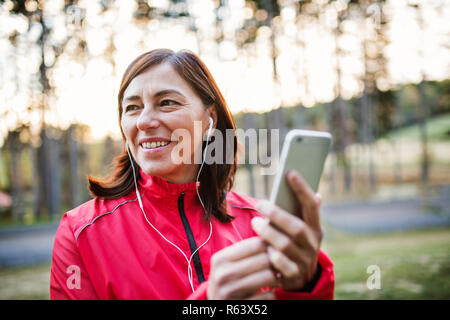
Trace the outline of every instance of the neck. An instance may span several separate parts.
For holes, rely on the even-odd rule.
[[[192,164],[188,165],[184,165],[182,170],[177,170],[178,172],[172,174],[161,176],[157,176],[160,178],[170,183],[177,184],[182,184],[194,182],[196,181],[197,175],[199,169],[199,165],[197,164]]]

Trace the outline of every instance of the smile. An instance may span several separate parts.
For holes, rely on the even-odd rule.
[[[154,141],[150,142],[143,142],[141,145],[142,148],[145,149],[154,149],[166,146],[166,145],[170,144],[170,141]]]

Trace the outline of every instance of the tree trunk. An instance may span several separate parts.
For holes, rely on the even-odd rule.
[[[41,179],[40,184],[41,193],[40,204],[40,208],[44,210],[46,216],[50,218],[52,213],[52,209],[51,205],[52,201],[52,190],[51,186],[52,180],[51,175],[53,170],[51,160],[51,144],[50,140],[47,135],[47,129],[43,128],[41,132],[41,141],[42,143],[39,151],[39,164],[43,179]]]
[[[293,128],[297,128],[299,129],[304,127],[306,122],[305,119],[305,113],[306,115],[305,108],[301,105],[299,106],[297,106],[294,111]]]
[[[336,151],[337,163],[342,167],[343,173],[343,178],[345,190],[348,192],[351,190],[351,170],[350,163],[347,157],[346,150],[347,145],[348,147],[349,141],[348,132],[346,123],[347,119],[346,105],[342,98],[339,95],[334,102],[336,114],[335,115],[337,124],[335,128],[336,136]]]
[[[378,104],[373,102],[373,100],[369,98],[369,105],[371,110],[369,120],[369,137],[368,135],[369,141],[369,178],[371,191],[373,192],[376,190],[377,184],[376,166],[374,158],[374,151],[376,138],[378,129],[377,124]],[[375,90],[375,97],[377,94]]]
[[[13,131],[8,133],[7,142],[8,148],[10,152],[10,164],[11,166],[10,177],[12,200],[12,217],[14,221],[24,222],[23,221],[25,213],[24,200],[24,194],[23,181],[21,173],[20,164],[20,159],[22,146],[19,139],[19,131]]]
[[[426,123],[428,115],[428,102],[425,95],[425,87],[424,89],[425,84],[423,80],[419,83],[418,88],[420,105],[419,106],[419,125],[421,141],[422,149],[421,172],[421,180],[423,183],[427,183],[429,179],[429,161],[428,146],[427,129],[427,125]]]
[[[33,215],[36,220],[39,220],[41,217],[41,212],[40,199],[42,196],[41,188],[40,188],[42,177],[41,173],[42,173],[39,169],[39,149],[31,144],[30,147],[30,154],[33,178],[32,176],[32,199]]]
[[[82,200],[80,192],[80,181],[78,175],[78,146],[76,138],[76,125],[71,125],[68,130],[68,136],[69,170],[70,181],[71,197],[71,206],[75,207],[81,204]]]
[[[41,132],[42,146],[41,159],[43,167],[44,184],[42,188],[44,192],[44,206],[49,217],[52,218],[61,212],[61,191],[60,170],[59,147],[59,141],[54,138],[51,138],[47,136],[48,129]]]
[[[400,147],[400,141],[395,141],[397,140],[393,139],[393,149],[395,150],[394,155],[395,156],[394,175],[395,182],[397,185],[402,183],[402,163]],[[395,97],[395,102],[394,125],[396,129],[400,124],[401,122],[401,116],[402,114],[400,98],[400,90],[402,89],[398,89],[398,90]]]
[[[255,197],[256,194],[255,187],[254,164],[250,163],[246,164],[247,169],[249,174],[249,188],[250,196]],[[244,122],[245,130],[249,129],[250,128],[255,128],[256,130],[254,118],[254,114],[250,113],[245,113],[244,116]]]
[[[368,92],[364,90],[361,100],[360,128],[360,140],[364,147],[365,152],[368,157],[368,174],[370,190],[374,191],[376,187],[376,176],[374,159],[373,155],[374,141],[374,116],[375,112],[371,97]]]
[[[333,142],[331,145],[330,150],[330,154],[332,157],[332,161],[330,161],[329,184],[330,182],[330,193],[333,194],[336,192],[336,173],[335,175],[336,169],[336,146],[337,142],[335,134],[334,115],[334,103],[335,102],[327,104],[328,113],[327,111],[328,116],[329,114],[327,121],[328,119],[328,131],[332,133],[333,135]]]
[[[50,142],[50,154],[51,172],[50,176],[51,180],[50,185],[51,194],[50,199],[50,211],[52,218],[57,217],[61,212],[61,182],[60,159],[60,143],[59,139],[53,138],[49,140]]]
[[[266,145],[267,147],[267,151],[266,153],[269,158],[271,158],[271,152],[272,152],[271,148],[271,144],[269,143],[271,140],[270,133],[271,125],[270,116],[270,112],[266,112],[265,115],[266,128],[268,129],[267,141]],[[265,174],[264,176],[263,174],[264,188],[264,196],[269,198],[270,194],[270,179],[269,175]]]
[[[337,166],[341,165],[343,169],[343,177],[345,189],[348,192],[351,188],[351,172],[350,164],[347,158],[346,152],[346,148],[349,143],[349,134],[347,128],[347,106],[341,96],[341,78],[340,57],[341,51],[339,47],[339,38],[342,32],[341,29],[341,21],[342,17],[340,17],[338,12],[337,21],[337,25],[334,31],[335,33],[335,45],[336,67],[336,77],[335,94],[336,98],[333,102],[333,118],[332,122],[336,133],[335,138],[336,146],[335,153],[337,160]]]

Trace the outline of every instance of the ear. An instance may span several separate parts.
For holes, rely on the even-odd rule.
[[[210,116],[213,120],[213,124],[212,129],[215,129],[217,125],[217,113],[216,108],[214,103],[213,105],[208,108],[207,110],[209,114],[209,118]]]

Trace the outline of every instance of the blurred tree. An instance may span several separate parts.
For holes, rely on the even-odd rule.
[[[341,60],[343,53],[339,43],[342,33],[342,22],[349,17],[350,14],[353,13],[354,2],[350,2],[348,5],[343,1],[331,1],[330,3],[329,10],[334,10],[336,14],[336,21],[334,30],[335,46],[335,70],[336,74],[335,91],[335,98],[332,103],[331,117],[331,127],[334,138],[333,148],[335,153],[337,165],[343,167],[343,179],[346,192],[351,190],[351,171],[350,162],[346,153],[346,148],[350,143],[350,135],[348,129],[348,122],[350,118],[348,115],[348,106],[342,96],[342,77]],[[334,175],[333,173],[332,180],[332,189],[334,189]]]
[[[429,156],[427,130],[427,120],[429,113],[429,104],[425,94],[425,84],[426,76],[424,68],[423,70],[424,51],[423,53],[424,39],[423,40],[424,35],[423,31],[425,27],[425,23],[423,18],[423,14],[421,5],[415,1],[411,1],[408,5],[416,11],[416,17],[419,28],[422,32],[418,35],[420,38],[421,45],[419,47],[419,51],[418,53],[421,60],[420,67],[421,79],[417,87],[419,95],[418,114],[420,133],[421,142],[422,148],[421,171],[421,178],[423,183],[427,183],[429,179]]]
[[[15,130],[9,132],[6,139],[6,148],[8,149],[10,157],[10,162],[9,160],[10,168],[9,172],[10,176],[12,204],[12,218],[16,221],[23,222],[25,214],[24,193],[24,178],[22,175],[22,171],[20,168],[20,159],[23,149],[23,145],[20,140],[20,134],[24,127],[20,127]]]
[[[282,0],[276,1],[268,0],[252,1],[248,0],[245,5],[250,9],[252,14],[246,19],[242,30],[238,30],[236,36],[238,47],[247,49],[256,39],[258,30],[263,27],[269,27],[274,82],[279,87],[277,64],[278,51],[276,45],[276,37],[282,28],[280,14],[284,8],[295,8],[296,15],[295,19],[297,32],[294,49],[301,49],[297,52],[304,56],[301,64],[296,56],[297,65],[303,64],[303,73],[296,68],[297,76],[302,73],[302,78],[298,81],[304,89],[304,96],[308,96],[308,74],[306,67],[305,53],[307,44],[301,33],[302,28],[307,28],[315,23],[322,24],[320,28],[325,29],[324,21],[329,21],[331,17],[336,17],[336,21],[330,24],[335,40],[335,70],[336,78],[334,92],[335,98],[332,103],[330,122],[330,129],[333,133],[335,138],[334,148],[338,165],[343,169],[343,177],[345,188],[348,192],[351,187],[351,164],[345,148],[353,141],[351,128],[356,124],[361,124],[357,129],[358,139],[366,144],[371,154],[372,143],[375,139],[375,131],[378,113],[377,108],[379,104],[372,101],[377,95],[377,82],[387,83],[386,60],[384,56],[384,49],[387,43],[386,28],[387,22],[383,14],[382,7],[384,0],[331,0],[327,1],[303,0]],[[341,44],[341,40],[346,34],[342,27],[343,23],[350,20],[361,26],[357,31],[357,37],[363,36],[362,45],[364,64],[364,73],[362,77],[363,94],[361,100],[361,106],[360,119],[354,120],[350,115],[348,103],[342,98],[342,72],[341,61],[352,53],[347,51],[345,47]],[[373,156],[369,155],[370,184],[374,189],[376,180]],[[266,119],[269,126],[274,124],[273,119]],[[296,117],[304,117],[299,108]],[[332,174],[332,185],[334,185],[334,174]],[[278,114],[272,114],[276,119]],[[284,135],[279,135],[282,140]],[[271,112],[265,115],[270,116]]]
[[[307,66],[306,51],[307,53],[306,30],[308,25],[312,25],[314,21],[318,21],[320,8],[316,4],[311,1],[294,1],[298,14],[296,16],[296,25],[298,29],[296,40],[296,46],[300,48],[302,57],[302,60],[298,59],[296,60],[297,64],[296,68],[298,76],[297,81],[304,89],[304,97],[308,97],[310,93],[309,86],[309,76]],[[298,116],[301,117],[302,115],[303,108],[299,108]],[[299,73],[299,66],[300,64],[303,72]],[[304,122],[303,120],[299,119],[298,122]],[[300,101],[300,106],[302,105],[302,101]],[[300,73],[301,74],[301,79],[299,77]]]
[[[201,54],[202,33],[197,26],[196,17],[192,15],[189,9],[189,1],[185,0],[170,0],[166,2],[151,2],[147,0],[134,0],[136,3],[136,8],[133,14],[134,22],[141,26],[143,30],[152,20],[161,21],[169,21],[175,24],[183,24],[187,26],[188,30],[192,31],[197,40],[198,54]]]
[[[345,189],[349,192],[352,182],[351,164],[345,149],[353,141],[352,128],[356,128],[356,135],[365,147],[360,150],[367,152],[369,179],[371,189],[374,190],[376,183],[376,177],[372,146],[375,139],[375,133],[378,116],[377,108],[379,104],[374,100],[378,94],[377,83],[386,83],[387,72],[386,67],[386,59],[384,55],[384,49],[387,43],[386,30],[387,22],[383,13],[383,0],[362,0],[342,1],[328,1],[328,10],[333,10],[337,16],[334,30],[335,40],[335,66],[336,70],[335,97],[331,111],[330,125],[334,135],[336,158],[338,164],[343,168]],[[361,39],[361,47],[363,63],[362,86],[362,95],[360,101],[360,110],[356,113],[359,117],[354,120],[349,111],[350,106],[342,97],[342,72],[341,62],[346,56],[355,53],[348,50],[340,44],[343,37],[350,34],[342,28],[345,22],[352,22],[358,26],[353,37]],[[334,188],[334,170],[331,170],[331,187]]]
[[[430,88],[432,88],[433,95],[435,98],[435,106],[434,113],[437,114],[446,113],[450,112],[450,78],[442,81],[429,81],[428,84]]]
[[[241,31],[235,36],[238,40],[238,46],[243,46],[256,40],[258,29],[264,27],[270,29],[269,46],[269,50],[272,62],[272,76],[276,92],[274,93],[279,96],[279,88],[280,84],[277,67],[278,50],[276,46],[276,38],[279,27],[279,23],[280,7],[277,0],[247,0],[247,5],[252,11],[251,17],[244,22],[243,31]],[[266,128],[270,129],[275,128],[280,129],[284,134],[285,122],[279,120],[282,119],[282,109],[279,110],[265,113]],[[263,175],[264,187],[264,192],[266,197],[269,196],[270,182],[269,175]],[[268,148],[267,153],[268,157],[272,157],[272,151],[270,147],[271,143],[267,143]],[[268,132],[268,141],[271,141],[270,130]],[[284,138],[280,133],[280,145]]]
[[[359,131],[359,140],[364,146],[365,151],[368,155],[369,177],[369,183],[371,191],[374,191],[376,187],[376,172],[374,158],[373,144],[375,140],[375,132],[379,117],[376,115],[381,114],[386,117],[382,120],[389,121],[391,113],[386,114],[382,103],[377,103],[376,99],[378,95],[377,82],[386,78],[387,74],[386,67],[386,59],[384,55],[384,50],[387,44],[386,30],[386,20],[383,11],[383,1],[379,1],[361,0],[358,7],[363,38],[362,43],[362,48],[364,63],[364,71],[362,79],[363,85],[363,91],[361,99],[361,107],[359,122],[360,126]],[[380,114],[377,110],[381,110]]]
[[[59,146],[58,141],[49,138],[47,134],[46,114],[51,108],[50,100],[53,95],[53,88],[50,80],[51,70],[55,65],[60,55],[64,52],[66,44],[71,43],[72,47],[78,48],[77,53],[85,51],[85,40],[79,37],[79,31],[84,19],[84,10],[79,6],[77,0],[64,0],[61,8],[47,7],[49,1],[37,0],[11,0],[6,7],[10,15],[15,16],[25,17],[27,22],[27,28],[25,32],[29,35],[18,40],[18,35],[10,35],[10,41],[13,47],[17,47],[20,41],[25,41],[29,38],[34,38],[37,31],[39,35],[36,42],[27,42],[28,47],[38,47],[40,51],[39,71],[37,77],[38,85],[38,91],[32,91],[34,103],[27,110],[32,113],[39,109],[41,119],[38,134],[41,144],[40,151],[31,150],[31,160],[39,165],[33,165],[33,177],[34,181],[33,194],[34,212],[37,218],[41,216],[40,210],[44,209],[49,214],[56,214],[60,207],[59,154]],[[56,32],[56,28],[65,28],[63,32]],[[64,14],[65,19],[61,23],[60,14]],[[30,87],[36,87],[35,83],[29,83]],[[37,205],[36,199],[40,199],[41,205]],[[5,0],[0,0],[0,5],[5,4]],[[25,115],[21,116],[26,119]]]
[[[249,175],[249,195],[253,197],[257,196],[256,195],[255,183],[254,164],[250,163],[247,160],[245,163],[245,167],[247,168]],[[245,113],[243,114],[244,120],[244,126],[245,130],[249,129],[250,128],[256,128],[255,118],[255,114],[251,113]],[[246,161],[248,158],[248,154],[246,151]],[[251,151],[250,149],[249,152]]]
[[[68,129],[63,132],[62,143],[62,177],[64,189],[68,191],[63,194],[63,202],[71,208],[75,207],[82,203],[81,188],[78,169],[79,171],[79,138],[77,135],[79,129],[77,124],[71,124]]]

